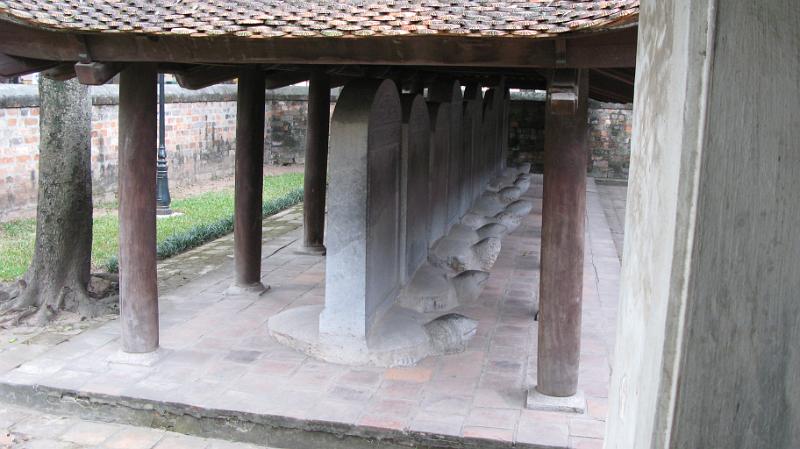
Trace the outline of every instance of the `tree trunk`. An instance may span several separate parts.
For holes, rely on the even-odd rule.
[[[4,322],[29,320],[38,325],[48,322],[62,310],[68,310],[86,317],[95,316],[105,309],[99,302],[90,299],[87,289],[90,279],[92,226],[91,155],[91,101],[87,87],[73,80],[64,82],[40,78],[39,84],[40,104],[40,140],[39,173],[35,251],[32,262],[20,285],[18,295],[0,308],[5,315]]]

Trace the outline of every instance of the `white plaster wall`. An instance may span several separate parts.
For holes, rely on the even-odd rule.
[[[798,411],[800,359],[797,352],[800,305],[800,236],[796,229],[800,221],[800,129],[800,35],[797,30],[800,12],[794,1],[724,2],[713,0],[650,0],[641,5],[633,142],[618,334],[606,448],[800,448]]]

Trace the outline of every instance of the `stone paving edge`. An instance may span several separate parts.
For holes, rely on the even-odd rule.
[[[155,428],[199,437],[224,439],[230,441],[296,449],[375,449],[377,443],[383,449],[425,448],[430,449],[505,449],[509,448],[526,449],[568,449],[564,447],[536,445],[422,432],[353,425],[317,420],[305,420],[284,416],[271,415],[240,411],[203,408],[175,402],[164,402],[120,396],[81,392],[38,385],[0,383],[0,401],[31,408],[48,413],[66,413],[84,419]]]

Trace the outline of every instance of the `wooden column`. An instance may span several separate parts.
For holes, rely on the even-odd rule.
[[[330,111],[330,81],[327,74],[317,71],[312,74],[309,85],[308,108],[308,121],[305,160],[304,195],[304,239],[303,252],[314,254],[325,254],[324,239],[324,233],[326,198],[326,185],[329,129]]]
[[[157,71],[156,64],[148,63],[130,64],[121,74],[119,93],[119,211],[119,235],[120,315],[123,351],[131,353],[146,353],[156,350],[159,344],[157,279],[156,266],[156,170],[157,130],[156,97]]]
[[[540,309],[538,339],[537,392],[549,396],[564,397],[576,395],[577,390],[580,346],[584,248],[587,156],[587,104],[588,76],[586,70],[556,70],[549,87],[545,129],[545,148],[541,251]]]
[[[265,74],[256,68],[242,68],[238,81],[235,168],[235,204],[234,249],[235,275],[234,283],[227,292],[235,294],[249,292],[261,293],[267,289],[261,282],[262,224],[262,204],[265,110]]]

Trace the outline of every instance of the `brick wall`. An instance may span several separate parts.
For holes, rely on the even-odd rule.
[[[589,148],[588,171],[592,177],[627,180],[629,167],[632,121],[632,104],[603,103],[589,100]],[[513,159],[532,163],[535,171],[541,172],[543,163],[544,141],[544,107],[545,96],[543,92],[528,92],[512,92],[510,114],[509,148]]]
[[[187,185],[218,177],[224,177],[233,175],[236,116],[236,85],[220,85],[196,91],[188,91],[173,85],[166,85],[166,145],[171,186]],[[0,85],[0,220],[31,213],[35,208],[38,177],[39,110],[38,87],[34,85]],[[268,92],[265,108],[265,161],[274,164],[302,163],[305,146],[307,87],[289,87]],[[92,87],[92,161],[93,189],[96,203],[115,198],[117,186],[117,145],[118,85]]]
[[[594,178],[627,179],[630,159],[632,120],[632,104],[605,103],[590,101],[589,118],[590,129],[589,140],[591,155],[589,170]]]
[[[187,185],[218,177],[233,175],[233,152],[235,144],[236,85],[220,85],[196,91],[188,91],[173,85],[167,85],[166,142],[171,186]],[[5,85],[0,85],[0,220],[31,212],[35,208],[38,177],[38,88],[34,85]],[[269,164],[303,163],[307,114],[307,87],[298,86],[268,91],[265,109],[265,161]],[[596,177],[626,179],[630,149],[631,106],[590,102],[590,173]],[[117,186],[117,85],[92,87],[92,156],[93,188],[97,202],[114,199]],[[510,113],[509,147],[513,158],[533,162],[535,168],[541,168],[543,150],[544,110],[544,96],[541,92],[521,91],[513,92]],[[334,91],[332,97],[332,109],[339,91]]]

